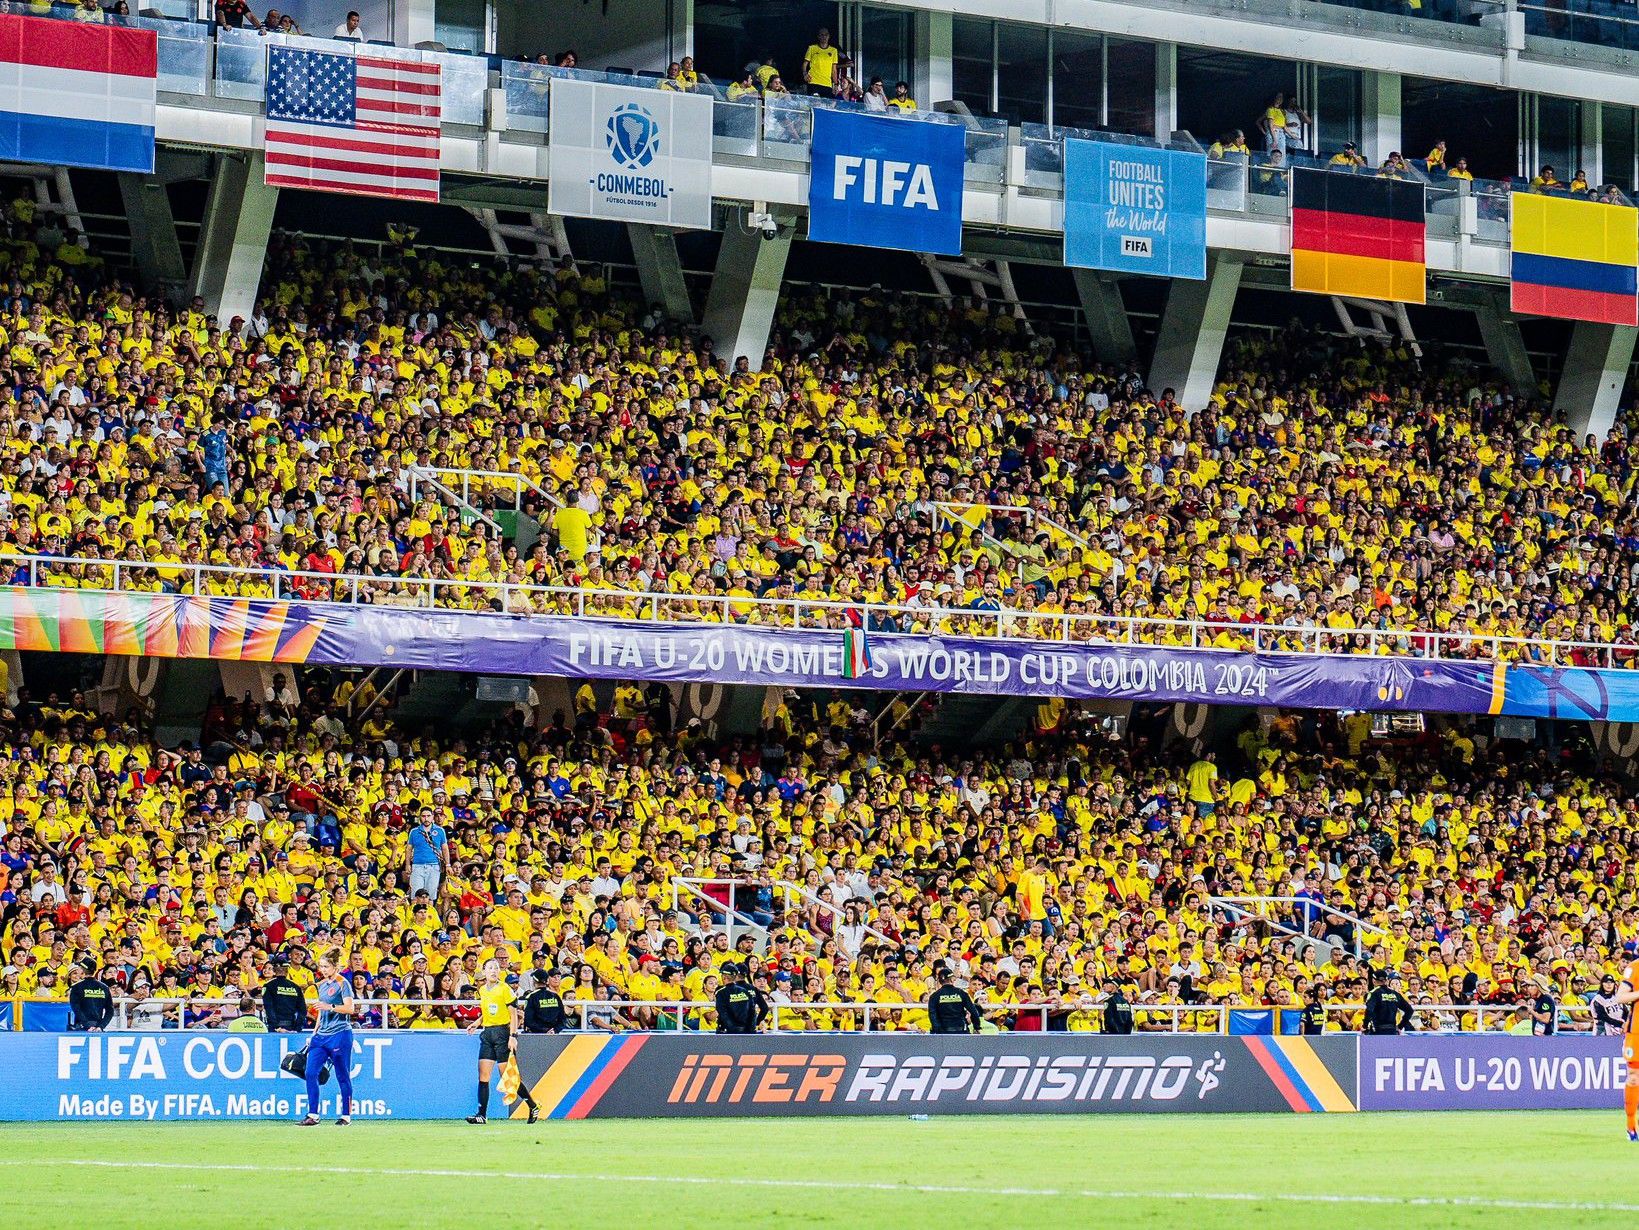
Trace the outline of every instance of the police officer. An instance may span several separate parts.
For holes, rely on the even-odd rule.
[[[91,961],[85,961],[71,967],[70,977],[74,979],[69,992],[69,1029],[76,1031],[102,1031],[108,1027],[114,1017],[114,1000],[111,988],[96,976],[96,967]]]
[[[1364,1032],[1373,1035],[1397,1035],[1410,1028],[1413,1014],[1411,1005],[1398,988],[1399,974],[1393,969],[1382,974],[1364,1002]]]
[[[738,963],[730,962],[723,966],[724,981],[716,993],[717,1032],[725,1034],[750,1034],[756,1032],[768,1010],[766,1000],[754,987],[740,981],[744,971]]]
[[[935,974],[938,984],[927,998],[927,1010],[931,1034],[963,1034],[980,1032],[982,1021],[981,1012],[966,990],[954,984],[952,966],[942,962],[936,967]]]
[[[304,1032],[307,1027],[307,1007],[304,994],[300,986],[288,976],[289,958],[282,954],[272,957],[274,975],[262,988],[264,1016],[268,1030],[274,1032]]]
[[[1532,1024],[1532,1033],[1537,1036],[1551,1036],[1558,1032],[1559,1003],[1553,992],[1553,983],[1545,976],[1538,975],[1535,979],[1537,986],[1535,995],[1526,1005]]]
[[[1103,1003],[1103,1015],[1101,1032],[1108,1035],[1131,1035],[1134,1031],[1134,1016],[1132,1008],[1117,979],[1107,977],[1104,982],[1105,996]]]
[[[1301,1032],[1305,1035],[1319,1035],[1325,1032],[1327,1021],[1327,1014],[1322,1003],[1323,996],[1321,984],[1317,983],[1309,987],[1308,996],[1301,1013]]]
[[[546,970],[544,957],[535,972],[535,987],[523,1000],[523,1031],[527,1033],[558,1033],[564,1028],[566,1017],[564,1002],[560,991],[561,975],[555,970]]]

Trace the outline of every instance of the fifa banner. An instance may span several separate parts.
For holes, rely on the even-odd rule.
[[[1201,281],[1206,277],[1206,159],[1203,154],[1105,142],[1068,139],[1063,142],[1065,265]]]
[[[0,1070],[5,1071],[5,1090],[0,1095],[0,1121],[293,1119],[307,1112],[305,1082],[280,1070],[281,1057],[305,1044],[305,1034],[157,1031],[98,1033],[0,1033]],[[353,1059],[354,1115],[360,1118],[434,1119],[459,1117],[471,1112],[471,1084],[451,1077],[472,1068],[478,1052],[475,1040],[462,1032],[356,1032]],[[333,1079],[323,1086],[320,1113],[328,1117],[340,1113]]]
[[[1483,1034],[1451,1035],[1409,1034],[1393,1037],[1361,1036],[1359,1063],[1359,1108],[1368,1110],[1614,1109],[1621,1106],[1627,1077],[1622,1038],[1579,1035],[1547,1037]]]
[[[488,674],[790,687],[840,687],[1010,696],[1388,711],[1468,713],[1612,722],[1639,722],[1639,671],[1544,667],[1479,660],[1195,650],[1098,643],[871,632],[867,673],[848,678],[844,632],[724,624],[652,622],[145,593],[118,593],[0,586],[0,650],[325,665],[359,665]]]
[[[966,128],[959,123],[814,108],[809,201],[809,238],[816,241],[952,255],[961,253]]]
[[[1527,193],[1511,195],[1511,311],[1631,327],[1639,322],[1639,295],[1636,291],[1636,268],[1639,264],[1639,210],[1621,205]]]
[[[544,1115],[554,1118],[1054,1113],[1152,1113],[1353,1111],[1356,1041],[1348,1035],[1317,1039],[1163,1035],[1114,1038],[1091,1034],[933,1036],[913,1034],[771,1034],[744,1036],[654,1034],[525,1036],[517,1053],[520,1075]],[[508,1100],[514,1118],[526,1113],[522,1102]]]
[[[712,99],[707,96],[554,77],[550,83],[549,169],[548,208],[554,214],[698,229],[711,228],[712,143]]]

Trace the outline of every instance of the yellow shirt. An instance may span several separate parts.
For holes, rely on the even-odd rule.
[[[482,1024],[486,1027],[499,1026],[510,1026],[512,1022],[511,1007],[515,1000],[515,996],[510,986],[503,981],[491,987],[482,987],[479,991]]]
[[[838,48],[833,44],[822,48],[815,43],[807,48],[804,58],[805,82],[810,85],[829,87],[834,83],[834,72],[838,59]]]

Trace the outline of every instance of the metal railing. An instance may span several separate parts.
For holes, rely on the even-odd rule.
[[[1358,959],[1362,954],[1361,932],[1384,937],[1390,933],[1384,928],[1344,911],[1307,897],[1287,896],[1213,896],[1208,898],[1209,904],[1243,922],[1259,924],[1307,945],[1323,947],[1334,952],[1342,950],[1345,945],[1312,933],[1316,921],[1335,919],[1348,923],[1354,932],[1352,952]]]
[[[919,1000],[829,1000],[799,1001],[770,998],[766,1031],[874,1032],[880,1030],[927,1031],[926,1005]],[[577,999],[570,990],[563,1004],[574,1029],[589,1032],[615,1030],[671,1032],[705,1031],[715,1027],[715,1002],[701,999]],[[1295,1034],[1300,1005],[1255,1003],[1195,1004],[1129,1000],[1137,1032],[1231,1034],[1235,1015],[1274,1014],[1264,1032]],[[236,1002],[211,997],[119,997],[115,1001],[114,1030],[229,1030],[237,1018],[251,1015]],[[978,1004],[987,1023],[999,1030],[1057,1031],[1072,1023],[1079,1032],[1102,1029],[1103,998],[1084,996],[1021,1004]],[[478,1017],[479,1001],[464,999],[396,999],[388,997],[355,1000],[369,1012],[356,1026],[361,1029],[466,1028]],[[1524,1004],[1412,1004],[1414,1033],[1535,1032]],[[1593,1028],[1593,1009],[1580,1005],[1558,1006],[1555,1032],[1584,1035]],[[1329,1027],[1338,1032],[1358,1032],[1363,1003],[1323,1004]],[[64,1006],[64,1001],[21,996],[11,1000],[13,1029],[24,1029],[24,1012],[29,1004]]]
[[[1407,628],[1338,629],[1311,624],[1277,624],[1037,611],[1029,607],[962,607],[915,603],[854,602],[723,593],[697,594],[600,587],[564,587],[404,574],[354,574],[206,564],[181,560],[42,556],[0,552],[0,582],[23,587],[56,587],[104,593],[166,593],[453,611],[501,616],[550,615],[687,624],[740,624],[803,630],[842,630],[858,615],[872,633],[939,634],[1033,642],[1340,656],[1373,655],[1434,659],[1515,661],[1542,665],[1632,669],[1639,666],[1639,641],[1593,642]]]

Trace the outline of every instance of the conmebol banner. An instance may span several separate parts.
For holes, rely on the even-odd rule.
[[[711,226],[712,102],[708,96],[554,77],[549,86],[549,210],[555,214],[700,229]]]
[[[966,130],[957,122],[875,115],[814,108],[811,152],[809,237],[813,240],[941,254],[960,254]]]
[[[1204,154],[1123,144],[1067,139],[1063,150],[1065,265],[1202,281],[1206,275],[1206,160]]]
[[[0,649],[336,665],[361,665],[496,674],[969,693],[1004,696],[1167,701],[1304,708],[1454,712],[1639,722],[1639,671],[1553,668],[1373,655],[1309,655],[973,637],[872,633],[868,674],[846,678],[843,633],[728,624],[688,624],[248,599],[10,587],[0,588]]]
[[[294,1119],[307,1112],[305,1083],[280,1070],[280,1058],[304,1045],[306,1035],[265,1033],[141,1031],[102,1033],[0,1033],[0,1069],[6,1073],[4,1094],[0,1096],[0,1120],[46,1121],[55,1120],[134,1121],[255,1118]],[[456,1118],[471,1112],[471,1086],[448,1078],[467,1069],[477,1057],[476,1041],[464,1033],[356,1032],[353,1055],[354,1113],[359,1118]],[[339,1113],[334,1079],[324,1086],[320,1113],[328,1117]]]

